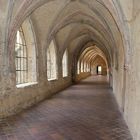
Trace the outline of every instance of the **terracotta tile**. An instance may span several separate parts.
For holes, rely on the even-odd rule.
[[[61,92],[49,99],[29,109],[24,111],[19,114],[6,119],[0,120],[0,140],[132,140],[130,133],[126,124],[119,110],[116,102],[109,86],[106,81],[105,77],[98,79],[98,77],[95,78],[91,77],[87,79],[76,85],[74,85]]]

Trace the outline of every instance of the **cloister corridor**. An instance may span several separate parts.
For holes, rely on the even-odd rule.
[[[140,48],[140,0],[0,0],[0,140],[140,140]]]
[[[77,84],[71,86],[62,91],[48,99],[28,109],[27,109],[16,115],[0,120],[0,140],[132,140],[130,133],[126,124],[119,109],[111,89],[108,83],[106,76],[91,76]]]

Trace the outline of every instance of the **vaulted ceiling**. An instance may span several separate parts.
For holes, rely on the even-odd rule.
[[[121,18],[117,12],[118,7],[114,7],[118,4],[112,0],[107,1],[105,0],[46,0],[35,0],[37,1],[29,0],[29,1],[25,0],[21,2],[17,1],[13,8],[11,14],[13,14],[11,21],[11,31],[8,32],[10,36],[20,25],[29,15],[37,35],[38,41],[40,44],[40,46],[46,47],[49,42],[54,38],[55,38],[58,46],[62,53],[64,52],[65,48],[69,48],[71,54],[78,57],[81,51],[87,47],[95,45],[101,50],[106,57],[107,61],[112,65],[114,64],[117,65],[118,58],[117,58],[120,53],[123,53],[123,38],[122,40],[123,32],[123,28]]]

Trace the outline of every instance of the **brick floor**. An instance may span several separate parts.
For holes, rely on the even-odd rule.
[[[118,109],[117,105],[111,90],[106,82],[105,77],[100,76],[95,78],[91,77],[87,79],[76,85],[74,85],[54,96],[50,99],[43,102],[27,110],[26,110],[19,114],[0,121],[0,140],[132,140],[130,133],[121,114]]]

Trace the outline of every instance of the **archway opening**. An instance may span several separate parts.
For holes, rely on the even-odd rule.
[[[107,76],[108,74],[108,63],[105,55],[102,50],[95,45],[93,46],[88,47],[81,51],[81,52],[78,59],[77,63],[77,67],[76,82],[78,79],[78,81],[87,77],[91,75],[103,75]]]

